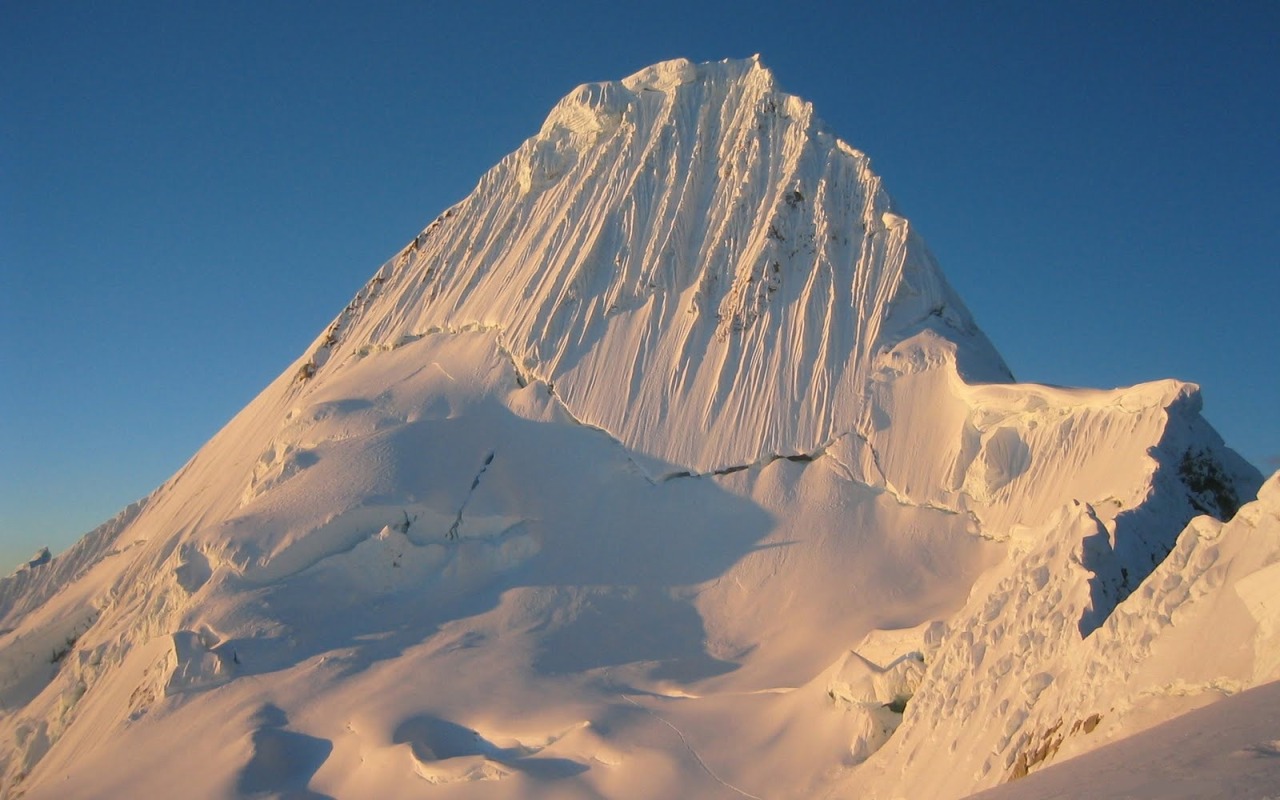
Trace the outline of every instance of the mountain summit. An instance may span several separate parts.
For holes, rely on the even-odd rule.
[[[1235,455],[1201,417],[1198,388],[1172,380],[1107,391],[1017,384],[860,153],[826,131],[808,103],[783,91],[755,57],[712,64],[666,61],[621,80],[575,88],[528,140],[380,268],[308,349],[165,484],[63,553],[0,581],[0,765],[5,796],[403,796],[445,784],[463,796],[958,796],[1032,771],[1064,753],[1182,712],[1187,701],[1280,678],[1269,577],[1280,554],[1280,491]],[[1201,633],[1231,657],[1194,651]]]
[[[493,330],[524,380],[544,380],[580,420],[608,431],[641,456],[698,473],[812,451],[860,427],[875,353],[926,327],[941,332],[971,355],[964,363],[978,380],[1008,380],[1010,375],[905,219],[896,213],[867,157],[827,132],[809,103],[779,90],[772,74],[755,58],[698,66],[683,60],[660,63],[618,82],[581,85],[555,106],[537,134],[485,175],[472,195],[442,215],[389,263],[315,347],[305,374],[325,369],[356,347],[394,347],[432,332],[476,328]]]

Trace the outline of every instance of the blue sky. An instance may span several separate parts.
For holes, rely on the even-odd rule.
[[[536,131],[553,103],[580,82],[618,78],[673,56],[703,61],[761,53],[785,89],[811,100],[835,133],[866,152],[990,337],[1022,380],[1102,388],[1173,376],[1202,384],[1208,417],[1231,445],[1267,472],[1280,466],[1280,224],[1280,3],[644,3],[617,10],[598,3],[22,3],[0,0],[0,573],[44,543],[59,550],[162,482],[307,346],[381,263],[445,208],[467,194],[482,172]]]

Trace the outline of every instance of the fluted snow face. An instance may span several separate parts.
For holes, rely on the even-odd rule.
[[[872,359],[877,351],[926,324],[967,345],[969,373],[986,380],[1004,380],[1009,374],[904,219],[896,215],[867,157],[827,133],[807,102],[779,90],[770,71],[753,59],[698,65],[682,60],[660,63],[619,82],[587,84],[573,91],[552,110],[540,132],[483,177],[473,194],[437,220],[387,265],[335,326],[336,340],[318,345],[313,361],[321,367],[437,331],[476,326],[495,329],[522,373],[547,381],[579,420],[606,429],[643,456],[702,472],[778,454],[809,452],[856,428]]]

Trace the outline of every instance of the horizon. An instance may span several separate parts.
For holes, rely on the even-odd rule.
[[[554,103],[580,83],[620,79],[650,64],[682,56],[696,62],[760,55],[784,90],[810,101],[835,134],[869,155],[886,188],[923,236],[948,279],[1020,381],[1106,388],[1172,377],[1201,384],[1207,417],[1230,446],[1267,474],[1280,467],[1279,375],[1258,365],[1280,342],[1269,308],[1280,292],[1274,212],[1280,207],[1280,111],[1272,98],[1280,12],[1263,4],[1208,10],[1185,3],[1162,7],[1161,19],[1095,3],[1084,13],[999,4],[960,10],[945,6],[786,15],[760,30],[750,14],[684,9],[682,27],[663,25],[662,5],[573,19],[520,7],[440,10],[390,3],[361,14],[348,5],[293,14],[285,5],[176,9],[146,4],[126,10],[4,9],[2,136],[4,324],[0,570],[7,574],[43,544],[56,553],[166,481],[225,423],[292,363],[381,264],[539,127]],[[602,23],[625,34],[599,42],[591,33]]]

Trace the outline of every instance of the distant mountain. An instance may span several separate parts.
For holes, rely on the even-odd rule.
[[[408,796],[447,783],[454,795],[515,797],[812,796],[960,796],[1018,776],[1113,735],[1152,725],[1217,696],[1280,678],[1270,563],[1280,554],[1275,493],[1250,504],[1263,480],[1202,420],[1197,386],[1168,380],[1108,391],[1017,384],[862,155],[827,131],[807,102],[782,91],[758,58],[716,63],[662,62],[619,82],[582,85],[554,107],[541,129],[379,269],[307,351],[161,487],[61,555],[0,580],[0,765],[6,797]]]

